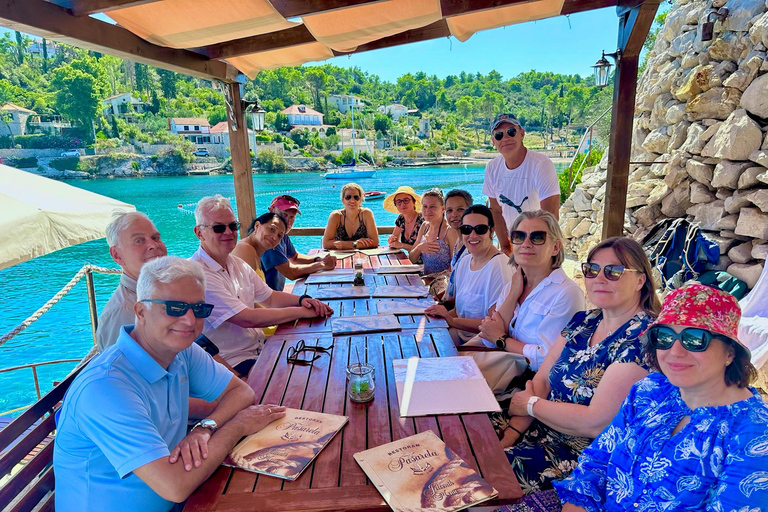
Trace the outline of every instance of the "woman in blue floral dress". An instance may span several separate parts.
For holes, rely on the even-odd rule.
[[[520,484],[526,494],[552,488],[552,481],[565,478],[575,466],[579,455],[615,416],[633,384],[647,375],[647,367],[642,361],[642,347],[638,338],[659,311],[660,303],[654,291],[650,264],[640,245],[629,238],[612,238],[601,243],[591,250],[583,267],[589,300],[600,309],[576,313],[548,354],[533,380],[512,397],[509,412],[511,418],[505,428],[502,444]]]
[[[698,283],[673,291],[666,299],[661,314],[645,335],[648,360],[656,372],[635,385],[614,420],[583,453],[573,474],[564,481],[555,483],[557,493],[565,504],[562,512],[679,511],[768,512],[768,407],[756,391],[747,387],[756,375],[748,349],[736,338],[740,311],[734,296]]]

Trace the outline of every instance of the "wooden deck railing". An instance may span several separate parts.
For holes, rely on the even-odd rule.
[[[291,237],[298,236],[323,236],[325,231],[325,227],[295,227],[291,229],[289,234]],[[379,235],[388,235],[393,233],[395,226],[377,226],[377,228]]]

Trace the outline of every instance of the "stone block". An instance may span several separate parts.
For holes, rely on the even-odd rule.
[[[753,162],[757,163],[759,165],[764,167],[768,167],[768,150],[760,150],[754,152],[750,154],[748,158]]]
[[[647,198],[645,204],[650,205],[654,205],[660,203],[670,192],[669,187],[660,180],[646,180],[649,182],[654,182],[656,183],[655,187]]]
[[[752,249],[752,242],[746,242],[733,246],[728,252],[728,257],[735,263],[747,263],[752,259],[751,255]]]
[[[728,160],[723,160],[715,168],[711,184],[713,188],[718,188],[722,187],[737,190],[739,178],[744,170],[752,166],[749,162],[736,162]]]
[[[758,176],[767,171],[762,167],[749,167],[742,172],[737,185],[738,189],[747,189],[759,184]]]
[[[564,236],[569,239],[573,237],[573,230],[582,220],[578,218],[566,218],[565,222],[561,221],[561,226],[563,229]]]
[[[760,239],[768,239],[768,214],[764,214],[757,208],[742,208],[740,212],[735,234]]]
[[[754,287],[758,280],[763,270],[763,264],[760,263],[748,264],[733,263],[728,267],[727,272],[745,282],[750,289]]]
[[[697,181],[706,185],[710,185],[714,174],[714,166],[693,159],[689,159],[686,163],[685,167],[690,177]]]
[[[694,216],[694,221],[700,224],[701,228],[705,230],[713,230],[718,229],[717,224],[724,214],[725,212],[724,201],[718,200],[708,204],[703,203],[694,205],[686,210],[686,214]]]
[[[746,198],[746,194],[739,191],[734,192],[725,199],[725,205],[726,211],[730,214],[738,214],[742,208],[749,206],[752,203]]]
[[[741,97],[740,104],[741,108],[745,109],[752,114],[758,117],[763,118],[768,117],[768,75],[762,75],[751,82]]]
[[[587,218],[583,218],[572,230],[572,237],[578,238],[583,236],[589,233],[590,228],[593,224],[591,220]]]
[[[663,216],[660,208],[657,204],[652,206],[644,206],[636,210],[633,214],[633,216],[637,224],[644,227],[649,227],[653,225]]]
[[[718,245],[721,254],[727,254],[729,249],[735,242],[733,238],[725,237],[718,234],[710,233],[704,233],[707,237]]]
[[[591,201],[592,197],[585,191],[581,188],[577,188],[570,197],[574,205],[574,209],[578,212],[583,211],[587,211],[591,210]]]
[[[707,186],[699,182],[695,182],[691,184],[691,195],[690,199],[691,203],[695,204],[702,203],[707,203],[711,202],[715,200],[715,194],[711,192]]]
[[[735,32],[747,32],[751,26],[752,19],[765,10],[764,0],[728,0],[727,5],[729,9],[729,13],[724,22],[724,29]]]
[[[760,209],[764,213],[768,213],[768,189],[759,189],[750,192],[743,197],[748,200]]]
[[[727,255],[721,255],[718,260],[718,261],[715,265],[711,266],[711,270],[722,271],[726,271],[728,266],[733,262],[729,259]],[[710,268],[709,266],[706,268]]]
[[[749,85],[753,80],[755,75],[744,69],[738,69],[732,74],[723,81],[723,86],[728,87],[732,87],[737,89],[741,91],[745,91]]]
[[[752,248],[751,255],[753,259],[761,260],[765,260],[768,256],[768,242],[763,244],[754,244]]]
[[[650,132],[642,144],[642,147],[651,152],[658,153],[664,153],[669,145],[670,137],[667,133],[667,126],[660,128],[658,128]]]
[[[667,132],[669,136],[669,141],[666,150],[667,152],[671,152],[681,147],[687,138],[687,130],[691,123],[685,122],[680,122],[670,126]]]
[[[678,103],[667,109],[665,116],[665,122],[669,125],[674,125],[683,122],[685,113],[685,105]]]
[[[736,227],[738,219],[738,214],[728,214],[721,218],[716,224],[716,228],[722,230],[734,230]]]
[[[734,111],[720,127],[717,132],[709,141],[702,151],[701,156],[732,160],[747,160],[751,153],[759,149],[762,143],[762,133],[758,124],[748,116],[746,110],[740,109]],[[737,188],[735,182],[733,188]]]
[[[684,216],[687,209],[691,207],[690,198],[690,187],[688,182],[686,181],[677,186],[673,191],[662,199],[661,207],[662,213],[668,217],[680,217]]]
[[[742,94],[737,88],[716,87],[695,96],[686,103],[687,120],[694,121],[710,118],[725,120],[737,107]]]

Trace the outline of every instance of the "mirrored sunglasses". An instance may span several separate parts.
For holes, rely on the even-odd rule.
[[[192,309],[193,315],[197,318],[206,318],[210,316],[215,305],[203,302],[199,302],[192,304],[180,301],[149,299],[144,299],[139,302],[147,302],[151,303],[164,304],[166,308],[166,315],[173,317],[181,317],[185,315],[189,309]]]
[[[498,141],[501,141],[504,136],[505,132],[511,139],[515,137],[517,133],[517,129],[513,127],[511,127],[505,130],[500,130],[493,133],[493,137]]]
[[[671,349],[675,341],[679,341],[683,348],[691,352],[701,352],[706,351],[711,341],[715,337],[711,332],[705,329],[688,327],[683,329],[680,333],[675,332],[671,327],[663,326],[655,326],[649,329],[647,335],[649,341],[654,348],[662,350],[667,350]]]
[[[531,244],[536,245],[542,245],[546,242],[548,234],[546,231],[533,231],[529,233],[524,231],[516,230],[510,233],[511,237],[512,244],[519,245],[523,244],[525,242],[526,238],[530,238]]]
[[[482,235],[486,234],[490,229],[489,225],[481,224],[476,226],[468,225],[463,225],[459,226],[459,230],[461,234],[466,236],[470,235],[474,230],[478,235]]]
[[[626,268],[621,265],[607,265],[603,267],[595,263],[588,263],[586,262],[581,265],[583,276],[588,279],[596,278],[599,274],[602,267],[604,275],[609,281],[618,281],[625,272],[640,272],[639,270]]]

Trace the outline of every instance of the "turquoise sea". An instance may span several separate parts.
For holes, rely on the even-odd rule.
[[[199,245],[194,234],[194,203],[203,196],[219,193],[235,201],[232,175],[172,177],[70,181],[69,184],[132,204],[150,216],[157,226],[167,246],[169,254],[189,257]],[[0,271],[1,306],[0,333],[8,332],[33,313],[54,295],[87,263],[114,268],[118,268],[109,255],[105,238],[65,249]],[[37,362],[83,357],[93,345],[87,305],[87,294],[84,278],[66,296],[38,321],[0,348],[0,369]],[[341,180],[326,180],[318,173],[254,174],[254,184],[257,213],[263,213],[276,193],[289,193],[300,200],[303,214],[297,217],[296,227],[325,226],[330,212],[340,206],[340,186],[345,183]],[[412,186],[419,194],[434,186],[447,191],[453,188],[465,188],[478,203],[486,199],[481,193],[484,167],[395,168],[378,170],[375,177],[358,181],[365,191],[378,190],[390,193],[402,184]],[[0,413],[30,404],[36,400],[31,369],[0,374]],[[75,362],[41,367],[38,371],[42,393],[51,388],[53,380],[60,380],[74,367]],[[95,274],[95,284],[98,308],[102,309],[118,282],[118,276]],[[381,200],[365,203],[373,211],[378,225],[393,225],[396,215],[383,210]],[[293,241],[298,250],[304,252],[319,245],[319,237],[293,237]]]

